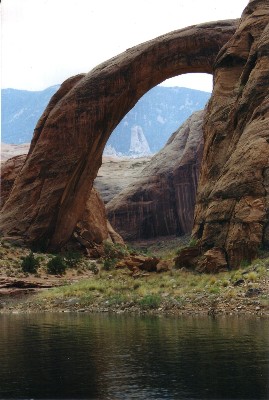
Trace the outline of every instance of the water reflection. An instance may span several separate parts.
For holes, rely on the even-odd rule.
[[[0,335],[0,398],[40,398],[127,399],[269,399],[269,357],[269,320],[234,318],[189,318],[143,317],[72,314],[43,314],[41,315],[0,315],[1,330]]]

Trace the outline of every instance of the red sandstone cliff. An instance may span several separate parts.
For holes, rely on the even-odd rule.
[[[220,52],[217,58],[214,69],[214,88],[205,119],[204,134],[205,142],[195,215],[193,234],[199,240],[203,252],[213,248],[219,248],[230,267],[237,267],[242,260],[250,260],[256,256],[259,246],[269,246],[269,84],[269,1],[257,0],[252,0],[243,13],[241,22],[236,32]]]
[[[20,154],[9,159],[2,163],[1,164],[1,188],[0,205],[0,209],[1,209],[8,198],[12,189],[14,182],[22,167],[24,163],[26,158],[26,154]]]
[[[148,238],[157,236],[190,233],[192,228],[197,185],[203,146],[202,127],[204,111],[194,114],[173,134],[163,149],[155,155],[141,173],[141,177],[109,202],[106,206],[108,217],[114,228],[126,239]]]

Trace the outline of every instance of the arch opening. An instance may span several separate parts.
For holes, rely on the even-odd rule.
[[[155,154],[163,148],[173,132],[175,132],[187,119],[194,112],[204,108],[211,95],[212,87],[212,74],[191,74],[187,73],[165,81],[151,89],[141,97],[132,109],[126,114],[113,131],[107,141],[104,151],[104,156],[129,156],[133,157],[148,156]],[[198,82],[194,77],[198,75]],[[202,90],[203,87],[208,90]]]
[[[181,79],[182,87],[173,86],[173,81],[168,82],[168,86],[159,85],[146,93],[123,119],[112,133],[104,150],[102,165],[94,182],[94,186],[100,194],[105,203],[109,219],[114,229],[127,241],[150,239],[159,236],[164,237],[174,235],[179,236],[190,234],[193,224],[195,201],[203,147],[202,125],[203,121],[203,110],[210,97],[210,93],[184,87],[189,79]],[[203,78],[205,74],[199,74],[200,85]],[[173,80],[177,83],[178,79]]]
[[[202,91],[209,92],[211,93],[213,89],[213,75],[208,73],[187,73],[187,74],[176,76],[172,78],[168,79],[167,79],[160,84],[161,86],[170,87],[186,87],[190,89],[200,90]]]

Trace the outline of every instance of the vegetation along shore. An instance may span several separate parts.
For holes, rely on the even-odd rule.
[[[189,244],[189,237],[180,238],[170,237],[152,241],[134,243],[130,246],[117,246],[107,243],[104,256],[94,261],[81,252],[64,252],[58,255],[32,251],[28,248],[19,246],[7,240],[1,240],[0,245],[1,260],[0,293],[0,313],[55,312],[103,312],[149,314],[192,315],[246,315],[269,316],[269,252],[260,251],[260,257],[250,264],[242,264],[239,269],[212,274],[206,273],[202,274],[183,268],[177,269],[173,260],[181,246]],[[123,261],[131,255],[133,257],[162,260],[161,265],[166,266],[158,271],[150,272],[125,265]]]

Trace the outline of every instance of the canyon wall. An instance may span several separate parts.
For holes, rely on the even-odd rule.
[[[191,232],[192,227],[197,185],[203,148],[203,137],[202,128],[204,111],[200,111],[194,114],[173,134],[164,148],[152,158],[148,165],[141,172],[139,178],[111,200],[106,206],[108,217],[113,227],[126,239],[152,238],[157,236],[174,235],[182,235]]]
[[[267,1],[252,0],[244,11],[237,31],[220,52],[216,60],[214,70],[214,87],[205,118],[204,133],[205,140],[200,179],[199,183],[193,235],[199,242],[201,253],[217,249],[231,268],[239,266],[242,261],[249,261],[256,256],[259,247],[269,245],[269,82],[269,5]]]

